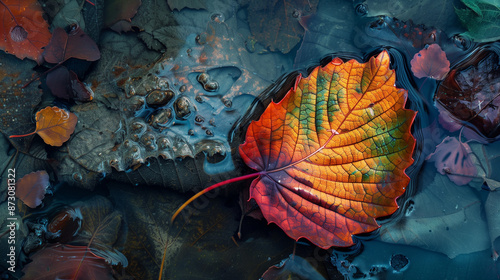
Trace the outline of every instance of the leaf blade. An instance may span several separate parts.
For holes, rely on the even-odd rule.
[[[38,1],[34,0],[19,1],[17,0],[2,0],[0,3],[0,12],[4,17],[0,23],[0,36],[3,37],[0,41],[0,49],[12,54],[21,59],[28,58],[34,60],[39,64],[43,63],[42,48],[48,44],[51,36],[47,22],[43,18],[43,11]]]
[[[44,170],[40,171],[34,172],[28,174],[24,176],[17,182],[16,187],[16,197],[23,201],[27,206],[31,208],[35,208],[39,206],[42,202],[45,196],[46,190],[49,186],[49,177],[48,173]]]
[[[398,207],[395,201],[404,191],[410,179],[403,171],[414,162],[411,158],[415,141],[409,130],[416,113],[404,108],[407,93],[403,90],[395,88],[395,73],[389,67],[389,55],[385,51],[364,64],[352,60],[344,63],[338,58],[322,68],[318,67],[306,78],[299,77],[296,84],[280,102],[271,104],[258,121],[250,123],[245,143],[240,146],[240,154],[246,164],[260,172],[250,187],[250,197],[256,200],[268,222],[276,223],[293,239],[304,237],[323,248],[334,246],[349,246],[353,244],[351,235],[374,230],[379,227],[374,218],[392,214]]]
[[[60,146],[69,139],[71,135],[74,131],[77,121],[76,115],[54,106],[55,107],[48,107],[41,110],[36,114],[36,119],[37,123],[35,133],[41,136],[45,143],[54,146]]]

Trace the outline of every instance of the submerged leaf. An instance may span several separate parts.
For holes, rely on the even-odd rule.
[[[315,0],[279,1],[280,0],[267,1],[259,0],[257,1],[248,1],[248,16],[250,29],[254,37],[263,45],[270,48],[271,51],[280,51],[285,54],[291,51],[300,41],[304,34],[304,29],[299,22],[300,18],[309,15],[314,14],[319,1]]]
[[[440,85],[437,91],[436,96],[437,103],[450,112],[452,116],[461,121],[461,125],[473,127],[480,135],[486,138],[493,139],[500,135],[500,101],[500,73],[499,58],[497,54],[488,50],[484,51],[480,50],[470,59],[464,64],[453,70]]]
[[[484,218],[484,212],[478,192],[468,187],[458,187],[445,176],[436,172],[433,166],[424,164],[417,187],[419,191],[410,201],[411,205],[400,221],[393,223],[389,223],[380,230],[380,240],[385,242],[418,247],[427,250],[444,253],[450,258],[488,249],[490,245],[489,241],[487,224]]]
[[[411,165],[415,141],[409,131],[416,112],[404,109],[406,90],[394,88],[395,78],[394,71],[389,69],[389,54],[385,51],[363,64],[352,60],[344,63],[338,57],[324,67],[316,67],[307,78],[298,78],[295,85],[279,103],[271,103],[257,122],[251,123],[247,131],[246,142],[240,146],[240,155],[248,166],[258,171],[250,189],[250,197],[256,200],[268,222],[276,223],[293,239],[304,237],[323,249],[333,246],[349,246],[353,244],[352,235],[372,231],[379,227],[375,218],[392,214],[398,207],[395,199],[403,194],[409,179],[404,170]]]
[[[428,77],[437,80],[442,80],[446,75],[450,69],[450,63],[446,57],[446,54],[441,48],[438,44],[433,44],[421,50],[416,54],[414,56],[410,63],[411,63],[411,69],[413,73],[417,78],[421,78]]]
[[[35,208],[39,206],[45,196],[46,190],[50,186],[49,180],[49,176],[46,171],[42,170],[42,171],[33,172],[24,176],[17,182],[16,187],[16,197],[23,201],[27,206],[31,208]]]
[[[477,174],[477,170],[471,158],[470,157],[471,149],[467,143],[463,143],[454,137],[446,137],[436,148],[435,152],[431,154],[427,157],[427,160],[435,162],[435,166],[439,173],[446,175],[455,183],[458,185],[464,185],[469,183]]]
[[[37,0],[2,0],[0,3],[0,14],[2,14],[2,19],[0,22],[0,49],[17,56],[18,58],[23,59],[27,57],[34,60],[39,64],[43,63],[42,52],[42,48],[47,45],[50,39],[50,33],[48,24],[43,18],[43,10]]]

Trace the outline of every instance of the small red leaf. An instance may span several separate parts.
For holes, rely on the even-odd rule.
[[[435,162],[435,166],[439,173],[448,176],[451,181],[458,185],[464,185],[470,182],[477,174],[477,170],[470,157],[471,149],[467,143],[463,143],[454,137],[446,137],[436,148],[435,152],[431,154],[427,157],[427,160]]]
[[[35,208],[39,206],[44,198],[46,190],[49,185],[49,177],[46,171],[37,171],[26,175],[19,180],[16,185],[16,197],[23,201],[27,206],[31,208]]]
[[[450,63],[446,57],[445,53],[438,44],[433,44],[423,49],[415,55],[411,61],[411,69],[413,73],[417,78],[421,78],[428,77],[437,80],[442,80],[450,70]]]
[[[77,26],[71,30],[69,34],[64,31],[64,29],[56,28],[53,33],[52,37],[43,54],[46,61],[50,63],[60,63],[70,58],[75,58],[90,61],[95,61],[100,59],[100,52],[96,43],[79,27]]]

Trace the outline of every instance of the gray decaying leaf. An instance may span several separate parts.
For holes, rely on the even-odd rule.
[[[208,17],[200,20],[195,10],[182,10],[185,18],[205,31],[184,36],[185,44],[179,51],[179,56],[173,59],[166,58],[146,69],[124,66],[113,80],[121,89],[106,88],[104,97],[97,94],[93,103],[73,106],[72,111],[78,115],[79,121],[72,139],[59,150],[57,157],[60,162],[59,174],[67,182],[91,189],[104,176],[116,171],[129,173],[119,173],[118,177],[135,184],[145,184],[164,185],[185,191],[199,188],[211,180],[203,180],[210,174],[216,174],[234,170],[230,145],[233,138],[239,136],[231,134],[234,125],[252,103],[257,95],[271,83],[271,79],[278,76],[292,63],[280,55],[262,55],[247,52],[244,39],[235,30],[237,23],[234,17],[225,22]],[[176,179],[201,173],[206,173],[187,180],[180,179],[180,187]],[[192,160],[197,154],[206,155],[208,159]],[[170,174],[174,179],[167,179],[157,174]],[[175,168],[164,163],[173,160]],[[179,176],[171,173],[184,169]],[[274,67],[261,67],[268,64]]]
[[[456,186],[443,175],[436,173],[434,167],[430,165],[425,165],[420,177],[419,188],[423,191],[415,196],[413,206],[409,208],[405,217],[400,220],[382,227],[379,238],[383,242],[416,246],[428,250],[444,253],[450,258],[454,258],[458,255],[487,250],[490,246],[490,238],[488,234],[488,223],[481,218],[482,202],[477,191],[471,188]]]
[[[272,51],[279,51],[283,53],[288,53],[299,43],[303,36],[305,31],[303,26],[301,26],[300,20],[305,17],[315,14],[319,0],[274,0],[270,1],[266,0],[254,0],[252,1],[241,1],[245,4],[248,4],[248,19],[251,31],[256,40]]]
[[[79,202],[74,205],[75,208],[80,208],[82,216],[82,226],[79,234],[73,242],[86,245],[95,254],[105,259],[109,264],[114,265],[120,264],[125,268],[128,264],[127,258],[120,252],[114,248],[118,240],[122,225],[122,217],[120,213],[114,209],[110,201],[105,198],[100,196],[96,196],[90,200],[83,202]]]

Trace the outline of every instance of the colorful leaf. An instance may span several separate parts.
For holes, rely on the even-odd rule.
[[[467,143],[463,143],[454,137],[446,137],[436,148],[435,152],[431,154],[427,157],[427,160],[435,162],[435,166],[439,173],[446,175],[457,185],[464,185],[469,183],[477,174],[477,170],[470,157],[471,149]]]
[[[70,58],[75,58],[90,61],[95,61],[100,59],[100,52],[95,42],[78,26],[72,26],[69,35],[64,29],[60,28],[55,29],[49,43],[45,48],[43,55],[47,62],[56,64],[61,63]]]
[[[240,146],[240,154],[248,166],[259,171],[259,177],[252,182],[250,195],[259,205],[265,218],[281,227],[293,239],[305,237],[320,247],[349,246],[353,244],[352,235],[372,231],[379,227],[374,218],[392,214],[398,207],[395,199],[403,194],[410,178],[403,172],[413,161],[411,157],[415,141],[409,131],[415,115],[413,111],[404,109],[406,94],[405,90],[395,88],[395,72],[389,69],[389,55],[385,51],[365,64],[350,60],[344,64],[338,57],[323,68],[318,67],[306,78],[299,77],[294,88],[278,103],[271,103],[258,121],[251,123],[247,131],[246,142]]]
[[[247,131],[245,143],[240,146],[240,154],[247,165],[259,172],[222,182],[203,190],[188,201],[174,214],[174,218],[183,207],[200,195],[221,185],[257,176],[250,186],[250,198],[256,201],[268,222],[277,224],[293,239],[306,238],[321,248],[353,245],[352,235],[373,231],[379,227],[375,219],[392,214],[398,207],[395,199],[403,194],[410,178],[403,171],[413,163],[412,155],[416,139],[410,134],[410,128],[416,113],[404,108],[407,92],[394,86],[396,77],[393,70],[389,69],[389,55],[385,50],[377,57],[373,57],[366,63],[359,63],[353,59],[345,63],[337,57],[324,67],[316,67],[307,78],[298,77],[295,85],[279,103],[270,103],[258,121],[251,123]]]
[[[37,133],[43,139],[45,143],[54,146],[60,146],[69,139],[75,128],[77,121],[76,115],[54,106],[55,107],[48,107],[41,110],[36,114],[36,129],[34,132],[23,135],[13,135],[9,138],[28,136]]]
[[[24,276],[20,279],[41,280],[63,279],[82,280],[93,279],[97,280],[112,279],[112,270],[103,259],[95,255],[85,246],[77,246],[58,244],[57,245],[49,246],[35,253],[30,259],[34,260],[23,268]]]
[[[437,80],[442,80],[450,70],[450,63],[447,58],[445,53],[438,44],[433,44],[421,50],[416,54],[414,56],[410,63],[411,63],[411,69],[413,73],[417,78],[421,78],[428,77]]]
[[[47,45],[50,39],[50,34],[49,27],[43,16],[42,8],[37,0],[0,0],[0,14],[2,15],[0,23],[0,33],[2,38],[0,40],[0,49],[12,54],[21,59],[28,58],[35,60],[39,64],[43,63],[42,52],[42,48]]]
[[[22,201],[30,208],[35,208],[39,206],[44,198],[46,193],[46,189],[50,186],[49,180],[49,176],[45,170],[30,173],[24,176],[17,182],[16,187],[16,196]]]

